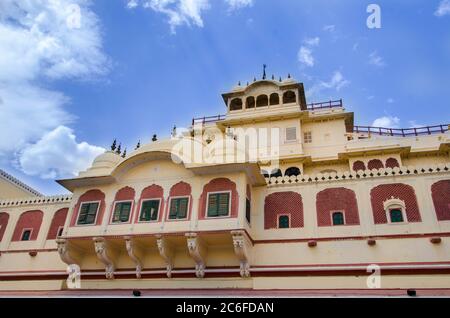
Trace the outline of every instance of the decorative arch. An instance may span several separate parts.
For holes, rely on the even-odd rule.
[[[100,225],[102,222],[103,217],[105,210],[106,205],[105,202],[105,194],[101,191],[97,189],[93,189],[86,192],[82,195],[79,198],[75,206],[74,207],[73,213],[71,221],[71,226],[75,226],[78,218],[79,212],[82,202],[100,201],[99,209],[98,209],[95,226],[96,225]]]
[[[384,184],[376,186],[371,190],[370,195],[372,210],[375,224],[385,224],[388,222],[385,209],[385,202],[391,199],[397,199],[403,201],[405,204],[405,212],[408,222],[421,222],[421,218],[414,189],[412,186],[400,183],[396,183],[392,184]]]
[[[128,222],[125,223],[130,223],[133,218],[134,205],[135,195],[135,190],[129,186],[125,186],[117,191],[115,195],[114,201],[111,207],[111,209],[109,217],[109,223],[112,223],[112,220],[114,212],[115,206],[115,202],[122,201],[131,201],[131,209],[128,221]]]
[[[358,171],[362,170],[362,171],[366,170],[366,167],[363,161],[358,160],[353,163],[353,171],[357,172]]]
[[[331,188],[320,191],[316,196],[316,206],[318,226],[332,226],[332,212],[342,212],[344,215],[345,225],[359,225],[360,223],[356,196],[354,190],[341,187],[339,188]]]
[[[252,96],[250,96],[246,98],[246,109],[255,108],[255,98]]]
[[[5,233],[8,223],[9,219],[9,214],[6,212],[0,212],[0,242],[2,241],[4,233]]]
[[[31,229],[30,241],[37,239],[42,222],[43,218],[43,212],[39,210],[33,210],[31,211],[27,211],[21,214],[16,224],[15,230],[13,234],[12,241],[21,241],[23,231],[27,229]]]
[[[269,101],[267,95],[259,95],[256,100],[256,107],[262,107],[267,106],[269,105]]]
[[[64,226],[67,216],[68,212],[68,208],[62,208],[55,212],[54,216],[53,216],[49,231],[47,235],[47,240],[53,240],[57,238],[59,229]]]
[[[397,160],[398,159],[392,158],[388,158],[386,161],[386,168],[391,168],[398,167],[400,166]]]
[[[155,184],[151,184],[153,185],[148,186],[142,190],[140,196],[138,204],[137,204],[135,216],[134,218],[135,222],[139,221],[140,206],[141,208],[142,201],[150,199],[159,199],[161,203],[160,202],[160,206],[158,218],[158,222],[162,221],[162,217],[165,206],[164,193],[164,189],[160,186]]]
[[[285,170],[285,174],[283,175],[288,176],[297,176],[301,174],[301,172],[299,168],[297,167],[290,167]]]
[[[375,169],[379,169],[384,168],[383,162],[381,160],[377,159],[373,159],[368,162],[368,169],[370,170]]]
[[[282,177],[282,171],[280,169],[276,168],[272,170],[270,174],[270,177]]]
[[[235,98],[231,100],[230,105],[230,111],[241,110],[243,108],[243,104],[242,99],[238,98]]]
[[[438,221],[443,221],[450,220],[450,180],[442,180],[435,183],[431,186],[432,197],[435,210]]]
[[[199,219],[206,219],[206,208],[208,192],[227,191],[231,191],[231,201],[230,199],[231,206],[231,210],[230,217],[233,218],[237,217],[238,213],[239,201],[239,196],[236,185],[234,182],[227,178],[217,178],[212,180],[207,184],[203,188],[203,190],[199,200],[200,200],[199,209]]]
[[[280,192],[273,193],[265,197],[264,212],[264,229],[276,229],[278,226],[278,217],[282,215],[288,215],[290,220],[290,228],[300,228],[304,226],[303,207],[302,198],[300,194],[296,192],[290,191]]]
[[[283,93],[283,104],[296,103],[296,93],[290,90]]]
[[[273,93],[270,95],[269,104],[272,105],[279,105],[280,101],[279,94],[277,93]]]

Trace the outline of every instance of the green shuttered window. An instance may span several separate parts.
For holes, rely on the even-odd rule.
[[[139,221],[144,222],[152,221],[156,221],[158,218],[160,200],[147,200],[143,202],[142,202]]]
[[[208,205],[207,216],[210,217],[222,217],[227,216],[229,215],[230,193],[213,193],[208,195]]]
[[[332,215],[333,226],[334,225],[344,225],[344,216],[342,212],[334,212]]]
[[[119,202],[115,204],[115,207],[113,215],[112,223],[123,223],[128,222],[130,215],[132,203],[131,201],[126,201],[128,202]]]
[[[289,228],[290,226],[289,222],[290,224],[289,216],[285,215],[281,215],[283,216],[279,216],[279,226],[280,230],[282,228]]]
[[[175,198],[171,199],[169,218],[170,219],[183,219],[187,218],[188,203],[189,199],[188,197],[183,197],[185,198]]]
[[[93,202],[91,203],[82,203],[80,210],[78,219],[77,224],[80,225],[85,225],[94,224],[99,205],[99,203],[97,202]]]
[[[400,209],[393,209],[389,211],[390,219],[391,223],[399,223],[404,222],[404,220],[402,212]]]

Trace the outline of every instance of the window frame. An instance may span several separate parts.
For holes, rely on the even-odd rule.
[[[159,222],[161,210],[162,199],[160,198],[145,198],[147,199],[142,199],[140,202],[138,213],[137,223],[155,223]],[[141,221],[141,216],[143,203],[148,201],[159,201],[158,208],[158,212],[157,219],[155,220],[145,221]]]
[[[293,126],[289,127],[285,127],[284,130],[284,143],[294,143],[298,142],[298,136],[297,132],[298,130],[296,126]],[[295,129],[295,139],[287,139],[287,135],[288,129]]]
[[[303,143],[306,144],[311,144],[313,139],[312,136],[312,131],[304,131],[303,134]],[[307,135],[309,135],[309,138],[306,138]]]
[[[31,239],[33,232],[33,228],[23,228],[21,233],[20,240],[22,242],[32,241],[31,240]],[[28,240],[23,240],[23,236],[26,231],[29,231],[30,232]]]
[[[101,204],[101,200],[98,200],[94,201],[87,201],[81,202],[78,210],[76,222],[75,226],[78,227],[78,226],[82,227],[87,226],[97,226],[97,220]],[[81,209],[84,204],[92,204],[94,203],[98,203],[98,204],[94,221],[90,224],[79,224],[79,216],[80,218]]]
[[[166,221],[184,221],[189,220],[190,216],[190,200],[191,200],[190,196],[182,195],[184,196],[173,196],[169,198],[169,202],[168,206],[167,213]],[[171,219],[170,216],[170,212],[173,198],[174,199],[184,199],[182,198],[186,198],[188,199],[187,206],[186,216],[185,218],[181,218]]]
[[[219,219],[230,218],[231,216],[231,211],[232,195],[232,191],[230,190],[224,190],[222,191],[217,191],[207,192],[207,197],[205,209],[205,219]],[[208,216],[208,214],[209,198],[210,194],[221,194],[224,193],[229,193],[228,212],[226,216]]]
[[[277,217],[277,229],[291,229],[291,214],[287,214],[285,213],[283,214],[278,214]],[[288,226],[289,227],[285,228],[280,227],[280,218],[282,217],[284,216],[288,217]]]
[[[62,237],[63,232],[64,228],[64,224],[63,226],[59,226],[56,233],[56,238],[61,237]],[[59,233],[61,230],[61,235],[59,235]]]
[[[117,200],[119,201],[114,201],[112,210],[111,211],[110,220],[109,224],[112,225],[128,224],[131,222],[133,211],[134,204],[134,200]],[[117,204],[124,203],[126,203],[129,202],[131,203],[129,217],[128,215],[128,220],[125,222],[117,221],[113,221],[115,211]]]
[[[332,210],[334,211],[330,211],[331,225],[334,226],[343,226],[347,225],[346,221],[345,212],[344,210]],[[343,223],[341,224],[334,224],[333,214],[334,215],[336,213],[341,213],[343,217]]]
[[[404,201],[400,199],[396,198],[393,198],[386,200],[383,204],[387,221],[387,224],[392,225],[400,225],[409,223],[408,220],[406,212],[406,205]],[[402,212],[403,222],[391,222],[391,219],[390,214],[391,210],[399,210]]]
[[[388,223],[391,224],[404,224],[408,223],[407,221],[406,214],[403,208],[404,207],[400,207],[392,206],[387,209],[387,215]],[[403,220],[400,222],[392,222],[391,217],[391,211],[393,211],[394,210],[398,210],[401,212],[402,218]]]

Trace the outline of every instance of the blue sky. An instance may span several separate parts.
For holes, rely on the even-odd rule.
[[[306,86],[308,103],[342,98],[347,109],[355,112],[355,123],[362,125],[378,124],[383,126],[404,127],[450,123],[450,0],[363,1],[359,0],[285,0],[279,1],[257,0],[112,0],[32,1],[4,0],[0,5],[0,131],[0,167],[46,194],[64,193],[64,189],[54,182],[54,178],[70,177],[77,171],[84,168],[116,138],[130,150],[138,140],[148,142],[153,134],[168,135],[172,126],[187,127],[193,116],[224,114],[226,110],[220,94],[227,91],[239,81],[245,82],[261,76],[263,63],[268,64],[267,73],[285,78],[288,73]],[[369,15],[366,10],[370,3],[377,3],[381,10],[381,29],[369,29],[365,23]]]

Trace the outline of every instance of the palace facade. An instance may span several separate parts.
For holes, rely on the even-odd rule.
[[[56,181],[73,194],[47,197],[13,179],[4,178],[1,191],[12,198],[2,196],[0,203],[0,291],[76,291],[71,283],[77,281],[81,290],[151,289],[158,290],[202,290],[215,289],[247,293],[284,291],[327,290],[385,291],[411,289],[450,290],[450,134],[448,125],[406,129],[394,129],[354,125],[354,114],[345,109],[342,100],[307,105],[303,85],[289,77],[283,80],[258,80],[246,85],[239,85],[222,96],[227,109],[226,115],[193,119],[191,128],[183,132],[174,131],[170,138],[145,142],[127,155],[121,154],[115,147],[96,158],[91,167],[74,178]]]

